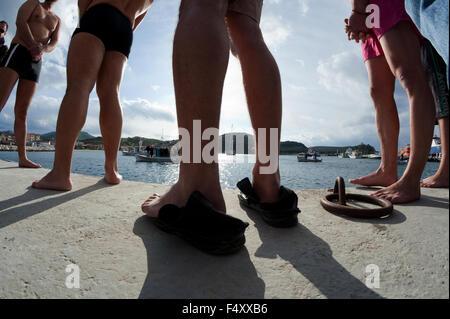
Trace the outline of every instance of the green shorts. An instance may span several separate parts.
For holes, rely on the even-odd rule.
[[[436,110],[436,119],[444,118],[449,116],[448,96],[447,73],[447,65],[429,41],[425,39],[422,46],[421,52],[423,65],[429,80],[430,86],[434,99]]]
[[[246,15],[250,17],[256,21],[258,23],[260,23],[261,15],[262,14],[263,0],[229,0],[229,5],[228,10],[231,11]]]

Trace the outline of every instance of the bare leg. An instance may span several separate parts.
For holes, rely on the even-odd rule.
[[[241,64],[248,107],[258,147],[260,137],[258,131],[259,128],[266,128],[266,134],[265,139],[269,145],[270,137],[270,128],[278,128],[278,146],[280,143],[280,138],[282,119],[282,103],[281,82],[279,70],[276,62],[265,43],[258,23],[249,17],[238,13],[230,12],[227,16],[227,23],[231,39],[234,45],[235,53]],[[253,187],[258,194],[262,202],[273,202],[279,200],[280,180],[279,167],[275,174],[260,174],[260,169],[263,165],[257,155],[256,165],[253,170]],[[270,149],[268,144],[266,150]]]
[[[29,160],[28,159],[26,154],[27,118],[27,113],[38,84],[35,82],[27,80],[19,80],[16,97],[15,110],[15,117],[14,130],[16,139],[16,143],[18,147],[19,163],[19,167],[30,168],[41,168],[41,165],[35,163]]]
[[[442,157],[440,165],[438,170],[436,174],[423,180],[421,183],[421,187],[432,188],[449,188],[449,117],[438,119],[440,129],[441,141]]]
[[[127,58],[122,54],[116,51],[106,52],[98,77],[96,89],[100,102],[100,126],[103,139],[105,155],[105,181],[110,184],[120,184],[122,177],[118,172],[118,152],[120,145],[122,129],[122,112],[120,102],[119,92],[124,68]]]
[[[398,141],[399,131],[399,120],[396,105],[394,98],[395,79],[384,56],[381,56],[376,58],[368,60],[366,64],[370,82],[370,90],[376,113],[376,123],[381,146],[382,159],[380,166],[377,171],[364,177],[350,180],[349,183],[366,186],[382,186],[386,187],[391,185],[398,181],[397,160]]]
[[[224,80],[228,64],[229,52],[229,41],[224,20],[229,0],[183,0],[180,9],[180,17],[174,40],[173,66],[178,122],[179,127],[187,129],[193,137],[193,120],[201,119],[202,129],[213,127],[218,128]],[[222,211],[226,210],[219,179],[218,163],[208,164],[203,163],[197,164],[180,163],[179,181],[164,196],[160,197],[156,194],[148,199],[142,206],[143,212],[153,217],[157,217],[161,207],[167,204],[173,204],[179,206],[185,206],[190,195],[195,191],[199,191],[210,200],[214,207]]]
[[[35,181],[32,186],[36,188],[40,188],[58,190],[71,190],[72,186],[70,178],[71,164],[73,151],[78,136],[86,120],[89,99],[89,95],[93,88],[101,66],[104,54],[104,47],[101,41],[94,36],[86,33],[79,33],[73,38],[69,49],[67,67],[67,89],[59,113],[56,134],[56,149],[53,169],[44,178],[39,181]]]
[[[409,98],[411,114],[410,118],[411,124],[411,154],[409,163],[404,174],[400,180],[392,185],[372,195],[387,199],[395,203],[405,203],[420,199],[420,179],[427,161],[428,154],[430,149],[434,126],[435,116],[434,102],[425,72],[422,65],[420,54],[420,44],[416,35],[409,22],[400,22],[398,25],[386,33],[380,40],[388,62],[393,73],[406,91]]]
[[[10,68],[2,67],[0,69],[0,84],[1,82],[0,89],[0,112],[1,112],[5,105],[18,79],[18,74]]]

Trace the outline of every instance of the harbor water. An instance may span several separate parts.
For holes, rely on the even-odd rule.
[[[299,163],[296,156],[285,155],[280,157],[280,171],[283,185],[292,189],[324,189],[332,187],[337,176],[341,176],[346,180],[363,176],[373,172],[380,166],[380,160],[362,159],[343,159],[336,157],[322,157],[323,163]],[[178,178],[178,165],[170,163],[159,163],[137,162],[134,156],[123,156],[120,152],[118,157],[119,171],[125,180],[161,184],[174,184]],[[238,181],[245,177],[251,177],[254,155],[239,155],[233,156],[223,154],[219,156],[221,184],[223,188],[235,188]],[[102,177],[104,173],[104,151],[75,151],[73,156],[72,173]],[[54,152],[29,152],[28,156],[30,160],[40,164],[45,168],[52,169]],[[432,176],[437,170],[440,163],[428,163],[422,177]],[[0,152],[0,160],[18,161],[17,152]],[[398,169],[400,177],[406,169],[406,165],[399,165]]]

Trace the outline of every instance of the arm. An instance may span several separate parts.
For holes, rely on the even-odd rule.
[[[134,27],[133,26],[133,31],[135,31],[137,27],[138,27],[145,17],[148,11],[147,9],[145,12],[138,16],[135,20]]]
[[[368,0],[350,0],[352,8],[352,13],[346,23],[347,24],[346,31],[349,40],[355,40],[357,43],[360,40],[365,41],[368,33],[368,30],[366,26],[366,19],[367,17],[366,12],[366,8],[369,2]]]
[[[37,0],[28,0],[20,7],[18,13],[16,23],[17,29],[17,33],[21,39],[30,51],[35,47],[39,47],[42,45],[35,40],[28,24],[28,20],[29,20],[33,12],[39,3]]]
[[[52,51],[53,51],[57,44],[59,39],[59,35],[61,22],[59,18],[58,17],[58,22],[56,27],[50,38],[50,42],[44,46],[43,52],[48,53]]]

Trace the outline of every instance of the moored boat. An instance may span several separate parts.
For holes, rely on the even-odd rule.
[[[136,158],[136,162],[148,162],[167,163],[172,163],[172,161],[170,157],[161,157],[144,155],[140,154],[136,154],[135,156]]]
[[[320,154],[317,152],[309,152],[307,153],[299,153],[297,156],[298,163],[299,162],[311,162],[315,163],[322,162],[322,160]]]

